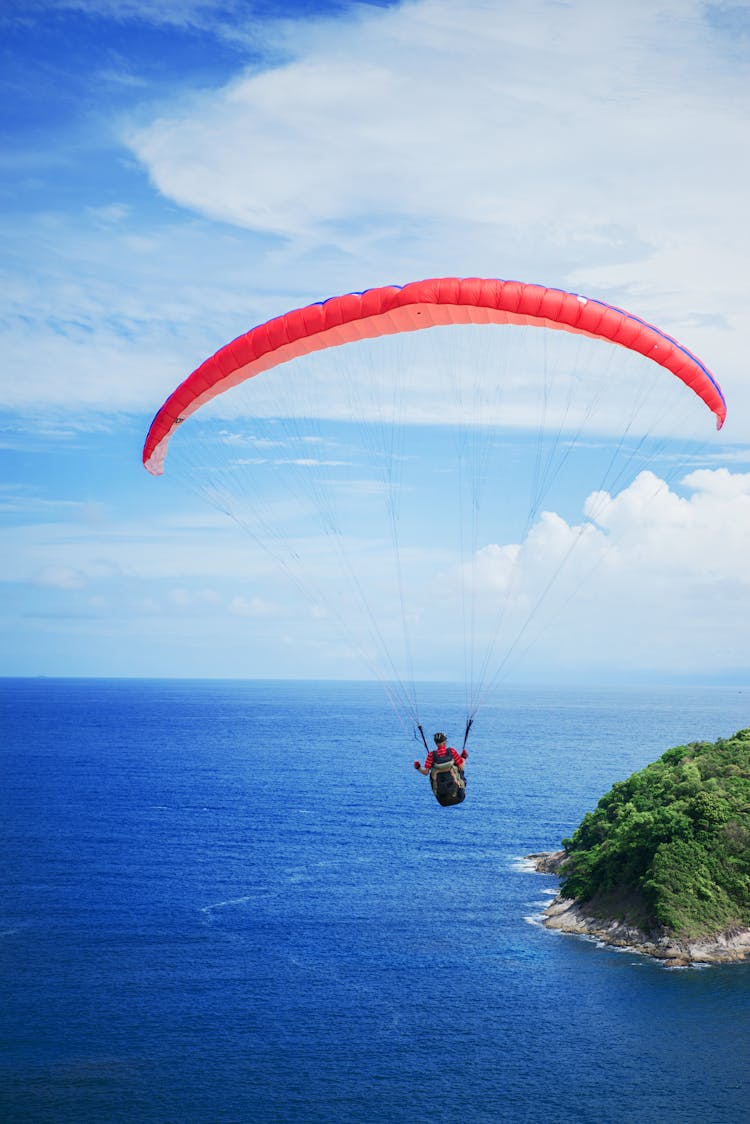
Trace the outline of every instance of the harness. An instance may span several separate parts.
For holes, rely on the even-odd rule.
[[[447,745],[442,745],[437,747],[433,752],[433,762],[432,769],[437,772],[444,772],[448,771],[456,765],[452,754]]]

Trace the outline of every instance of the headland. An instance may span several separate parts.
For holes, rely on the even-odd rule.
[[[738,928],[707,937],[693,938],[676,936],[658,928],[646,931],[619,918],[590,915],[585,904],[558,894],[544,910],[544,926],[550,929],[581,936],[618,948],[635,952],[658,960],[670,967],[685,967],[693,965],[750,962],[750,928]],[[526,856],[540,873],[557,874],[566,857],[564,851],[538,853]]]

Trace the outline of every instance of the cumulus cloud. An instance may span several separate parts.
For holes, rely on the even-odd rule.
[[[3,406],[26,414],[28,426],[2,434],[7,453],[79,442],[104,417],[121,435],[117,410],[148,415],[204,356],[258,322],[329,294],[439,274],[517,277],[590,292],[658,323],[711,365],[728,396],[729,421],[700,468],[675,484],[665,459],[626,488],[601,481],[579,516],[571,513],[572,491],[550,498],[528,532],[488,535],[471,568],[482,598],[508,597],[510,616],[540,626],[552,575],[560,609],[576,598],[575,644],[558,635],[558,651],[609,652],[615,634],[623,660],[636,659],[646,636],[666,661],[736,652],[747,622],[748,478],[719,464],[747,470],[750,423],[745,276],[750,249],[745,199],[749,154],[747,7],[690,0],[632,1],[626,14],[593,0],[506,2],[431,0],[341,6],[334,19],[313,14],[263,18],[238,0],[190,0],[172,7],[149,0],[59,0],[14,6],[10,19],[46,11],[132,25],[233,39],[210,83],[209,68],[155,85],[112,46],[96,74],[97,116],[48,133],[43,152],[30,138],[7,158],[27,178],[4,225]],[[82,472],[75,500],[63,472],[43,498],[28,486],[0,490],[0,507],[16,525],[0,541],[4,581],[71,604],[85,587],[90,605],[139,605],[181,627],[198,616],[208,631],[219,618],[270,618],[285,604],[275,560],[204,519],[175,519],[165,499],[125,517],[109,494],[119,487],[98,454]],[[429,546],[402,558],[421,595],[414,619],[423,624],[438,606],[448,615],[465,579],[425,533]],[[297,454],[299,477],[328,476],[338,485],[352,459],[346,493],[355,506],[383,487],[349,448],[318,443]],[[401,419],[452,422],[429,364],[398,369],[408,390]],[[516,386],[503,402],[485,396],[481,421],[522,427],[532,417],[529,369],[515,365]],[[225,437],[238,454],[278,461],[279,481],[292,454],[269,435],[247,446],[224,416]],[[379,548],[362,539],[356,563],[382,605]],[[306,551],[313,582],[323,574],[327,549],[307,524],[297,546]],[[338,424],[347,415],[342,397],[325,413],[301,413]],[[130,112],[107,99],[116,82],[128,84]],[[321,375],[319,402],[339,375],[339,368]],[[270,378],[267,384],[266,418],[279,411]],[[112,160],[114,134],[125,148]]]
[[[645,661],[666,669],[705,668],[712,660],[716,670],[731,666],[740,655],[750,628],[750,474],[733,474],[723,469],[688,473],[677,492],[651,472],[643,472],[619,494],[594,493],[586,500],[585,511],[594,521],[572,526],[555,513],[545,513],[517,548],[488,547],[481,551],[478,570],[486,595],[498,589],[507,597],[502,613],[511,642],[522,629],[525,642],[560,645],[561,658],[596,660],[597,651],[625,667]],[[569,648],[565,639],[573,628],[575,642]],[[533,627],[527,627],[530,613],[534,615]]]
[[[485,544],[467,567],[450,571],[447,552],[401,547],[404,607],[412,634],[429,652],[438,637],[456,636],[455,659],[460,651],[461,611],[468,612],[464,591],[471,587],[480,652],[495,628],[499,635],[490,662],[500,663],[510,651],[509,673],[525,658],[554,658],[555,664],[627,669],[646,666],[685,672],[747,665],[746,639],[750,626],[750,473],[732,473],[724,468],[691,472],[672,488],[654,473],[644,472],[620,492],[590,494],[578,522],[553,511],[543,512],[520,540]],[[312,618],[344,630],[353,647],[367,650],[374,642],[371,612],[376,611],[379,630],[397,652],[402,625],[397,588],[391,587],[394,558],[381,544],[341,540],[343,569],[335,568],[336,544],[298,539],[279,545],[281,563],[255,551],[235,529],[225,534],[207,521],[184,519],[145,536],[137,525],[112,523],[92,542],[80,521],[16,529],[14,565],[6,551],[5,580],[42,586],[70,599],[89,587],[88,607],[129,604],[137,615],[198,615],[219,636],[226,618],[289,622],[309,641]],[[364,590],[370,612],[359,604],[359,590]]]
[[[715,470],[699,469],[687,475],[684,480],[684,484],[688,487],[704,494],[734,501],[744,497],[745,506],[750,495],[750,473],[738,473],[732,474],[726,467]]]
[[[496,590],[503,594],[509,593],[519,557],[520,547],[516,544],[502,546],[491,544],[481,548],[476,554],[470,565],[463,566],[463,581],[469,585],[475,584],[478,588],[489,591]]]
[[[596,523],[605,530],[614,543],[613,549],[621,569],[636,564],[642,577],[646,570],[670,574],[673,579],[683,576],[702,586],[710,579],[718,582],[736,580],[750,589],[750,569],[746,561],[750,547],[750,474],[733,474],[724,468],[716,470],[699,470],[686,475],[681,484],[689,495],[681,496],[672,491],[651,472],[642,472],[632,485],[617,496],[590,497],[586,505],[587,512],[594,511]]]

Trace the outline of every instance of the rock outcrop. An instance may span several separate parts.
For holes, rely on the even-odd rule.
[[[750,960],[750,929],[741,929],[693,939],[680,938],[663,931],[646,932],[619,920],[586,915],[585,906],[573,899],[567,899],[558,895],[544,910],[544,923],[547,928],[587,937],[615,947],[626,949],[655,958],[672,967],[683,967],[695,964],[742,962]],[[541,873],[558,874],[566,856],[564,851],[532,854],[527,857]]]

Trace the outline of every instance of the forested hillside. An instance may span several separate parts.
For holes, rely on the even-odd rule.
[[[561,892],[565,897],[578,899],[593,916],[618,917],[645,930],[660,928],[681,936],[694,937],[750,926],[750,728],[714,743],[699,742],[670,749],[658,761],[611,788],[594,811],[587,814],[571,838],[563,841],[567,857],[561,871]]]

